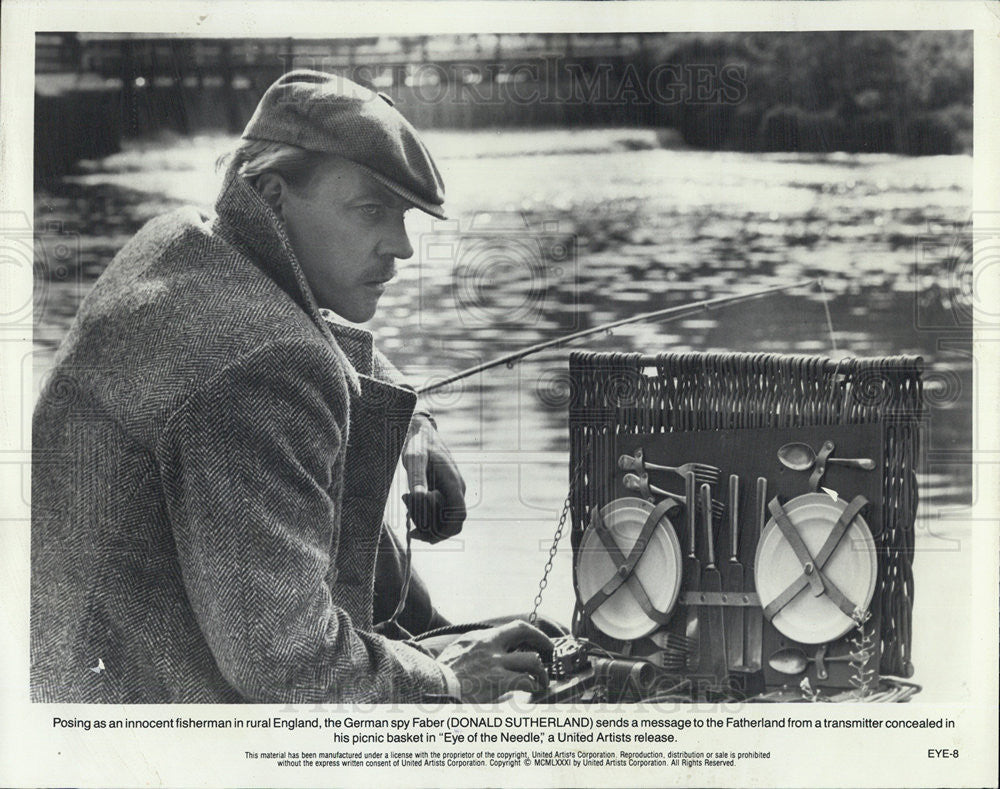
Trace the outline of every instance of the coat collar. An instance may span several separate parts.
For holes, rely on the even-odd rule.
[[[282,224],[272,209],[244,178],[238,175],[232,165],[227,172],[215,206],[216,216],[215,231],[235,246],[288,294],[310,317],[317,327],[345,359],[349,384],[356,393],[360,392],[359,375],[373,375],[373,336],[367,330],[344,323],[328,310],[321,310],[317,304]]]
[[[350,361],[355,370],[361,375],[373,376],[374,341],[372,333],[362,328],[344,323],[335,313],[325,309],[320,309],[320,314],[329,330]]]

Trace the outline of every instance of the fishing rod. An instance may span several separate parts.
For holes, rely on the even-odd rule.
[[[818,284],[822,287],[821,279],[812,279],[791,284],[762,289],[748,293],[705,300],[649,312],[618,320],[542,342],[469,368],[443,379],[416,389],[417,394],[421,395],[439,389],[457,381],[502,365],[512,366],[517,362],[546,349],[562,345],[590,335],[608,331],[621,326],[644,321],[659,321],[682,317],[695,313],[709,311],[719,307],[760,298],[795,289]]]

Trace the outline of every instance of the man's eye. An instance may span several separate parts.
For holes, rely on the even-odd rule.
[[[360,210],[364,215],[372,218],[380,216],[384,210],[384,206],[380,204],[375,203],[373,204],[366,204],[359,206]]]

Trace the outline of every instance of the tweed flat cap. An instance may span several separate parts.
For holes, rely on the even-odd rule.
[[[286,73],[268,88],[242,134],[243,139],[286,143],[312,151],[336,155],[362,166],[372,177],[405,200],[435,217],[446,218],[443,210],[444,196],[443,182],[430,154],[413,127],[394,106],[387,96],[364,87],[343,76],[302,69]]]

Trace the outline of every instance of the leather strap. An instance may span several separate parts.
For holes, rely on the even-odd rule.
[[[825,473],[827,460],[834,450],[835,446],[833,442],[828,440],[822,446],[816,457],[813,473],[811,474],[809,482],[809,488],[811,492],[818,492],[820,482]]]
[[[715,592],[691,591],[682,595],[680,601],[684,604],[690,606],[704,606],[738,608],[759,608],[761,604],[759,596],[753,592],[734,591],[728,592]]]
[[[817,567],[823,568],[839,544],[847,529],[859,513],[869,502],[863,495],[857,495],[848,505],[842,513],[834,527],[831,531],[816,557]]]
[[[823,594],[824,588],[822,576],[818,571],[812,556],[795,527],[788,518],[776,495],[769,503],[769,509],[779,529],[792,549],[804,569],[804,574],[816,597]]]
[[[864,496],[858,495],[852,500],[841,514],[817,555],[815,559],[814,572],[822,577],[827,594],[843,613],[857,621],[863,616],[856,606],[827,578],[820,572],[839,545],[849,526],[868,502]],[[764,615],[769,621],[796,597],[809,583],[809,576],[805,572],[796,579],[780,594],[764,608]],[[787,517],[775,498],[769,506],[774,514],[774,509],[771,505],[777,504],[778,509],[787,521]],[[795,531],[795,537],[802,541]],[[776,514],[776,522],[780,523]]]
[[[595,510],[593,524],[598,536],[618,570],[604,586],[583,604],[583,612],[588,618],[624,584],[628,583],[629,588],[645,614],[651,619],[659,624],[666,624],[670,618],[669,614],[656,610],[639,578],[634,575],[634,570],[648,545],[654,530],[664,516],[679,506],[677,502],[666,499],[655,506],[648,516],[627,558],[622,552],[600,515],[599,511]]]

